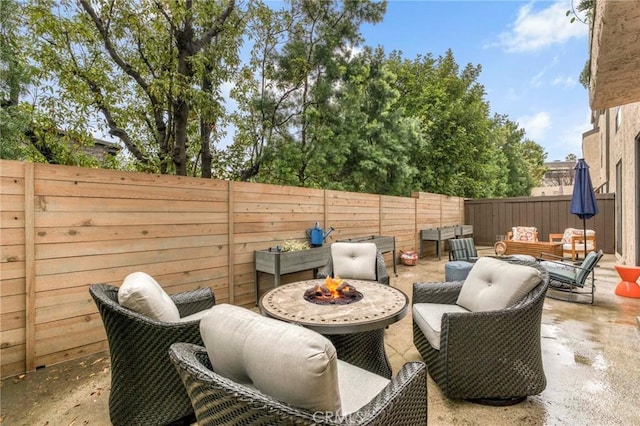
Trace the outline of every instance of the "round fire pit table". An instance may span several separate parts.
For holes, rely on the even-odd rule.
[[[332,341],[340,359],[390,379],[392,372],[384,347],[384,328],[403,318],[408,313],[408,296],[400,290],[377,282],[346,279],[345,281],[363,295],[362,299],[348,304],[317,304],[304,299],[304,294],[308,289],[324,284],[325,280],[311,280],[297,282],[277,287],[264,294],[260,300],[259,305],[262,314],[274,318],[306,327],[324,335]]]

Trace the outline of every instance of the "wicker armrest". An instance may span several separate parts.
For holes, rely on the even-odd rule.
[[[388,274],[383,254],[379,251],[377,251],[376,258],[376,273],[377,281],[384,284],[390,284],[390,278]]]
[[[391,381],[374,399],[357,411],[350,415],[351,420],[357,420],[359,424],[379,425],[383,426],[392,425],[399,425],[420,424],[427,419],[427,372],[426,365],[421,362],[406,362]],[[353,424],[346,420],[345,424]]]
[[[180,313],[180,317],[184,317],[212,307],[215,305],[215,296],[212,289],[209,287],[177,293],[170,296],[176,305]]]
[[[471,364],[480,365],[494,365],[496,359],[509,359],[516,360],[530,351],[524,349],[534,345],[540,345],[540,339],[531,339],[531,336],[540,335],[540,320],[547,284],[543,283],[530,293],[526,299],[506,309],[494,311],[459,313],[449,313],[442,316],[442,330],[440,336],[447,344],[440,349],[447,351],[447,359],[458,360],[451,365],[457,365],[460,370],[460,380],[467,380],[462,376],[472,374],[473,367],[459,361],[463,359],[473,360]],[[539,354],[539,349],[532,352]],[[455,374],[451,370],[448,374]]]
[[[317,270],[316,278],[321,279],[328,278],[326,277],[332,276],[333,270],[331,257],[330,256],[327,264]]]
[[[507,371],[514,366],[500,365],[505,360],[518,360],[526,354],[535,354],[536,358],[540,356],[540,338],[532,339],[531,336],[540,335],[540,318],[547,286],[546,283],[537,288],[525,301],[504,310],[479,312],[443,314],[442,320],[441,341],[446,342],[440,349],[446,351],[445,359],[452,360],[448,368],[449,380],[461,382],[478,380],[482,382],[485,372],[477,370],[477,365],[493,365],[499,370],[504,368],[506,372],[496,373],[508,375]]]
[[[413,283],[413,303],[430,303],[451,304],[455,304],[457,300],[464,281],[460,281],[458,282],[433,282]]]

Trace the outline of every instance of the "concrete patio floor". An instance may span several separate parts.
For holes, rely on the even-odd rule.
[[[428,425],[640,425],[640,337],[638,319],[640,315],[640,300],[616,296],[613,291],[619,279],[614,267],[616,257],[606,254],[596,270],[596,301],[593,306],[546,299],[542,322],[542,348],[547,387],[542,393],[511,407],[492,407],[445,398],[432,380],[428,379]],[[0,423],[11,425],[109,425],[108,400],[110,385],[110,365],[108,353],[103,353],[41,369],[32,373],[3,380],[1,386]],[[406,361],[421,359],[412,342],[411,314],[386,330],[387,350],[395,372]],[[391,283],[411,296],[411,285],[417,281],[443,281],[445,257],[441,261],[428,257],[419,259],[416,266],[397,265],[399,277],[392,276]],[[479,254],[492,254],[490,249],[484,247]]]

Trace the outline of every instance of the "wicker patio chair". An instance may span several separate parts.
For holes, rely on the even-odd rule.
[[[317,278],[325,278],[329,276],[333,277],[335,271],[338,271],[337,275],[346,279],[367,279],[389,285],[390,281],[383,254],[377,250],[375,243],[357,242],[336,242],[331,245],[331,252],[327,264],[318,270],[317,274]],[[341,270],[334,267],[336,258],[345,258],[353,259],[360,264],[370,262],[370,271],[376,275],[368,278],[359,275],[359,272],[351,271],[344,266]]]
[[[421,362],[406,362],[396,376],[390,380],[347,363],[337,358],[335,349],[329,340],[312,330],[293,324],[262,316],[250,310],[237,306],[221,304],[211,309],[202,320],[200,328],[205,347],[184,342],[173,344],[169,350],[169,357],[179,373],[193,404],[199,426],[214,425],[309,425],[334,424],[399,425],[427,425],[427,399],[426,366]]]
[[[471,280],[471,273],[465,282],[429,283],[413,283],[413,339],[416,347],[427,365],[429,373],[447,397],[465,399],[492,405],[510,405],[522,401],[526,396],[540,393],[546,386],[546,379],[543,368],[541,350],[541,317],[545,295],[549,282],[549,275],[538,263],[529,261],[491,259],[492,262],[505,262],[529,266],[539,271],[532,283],[536,286],[516,302],[502,309],[469,312],[457,305],[463,285]],[[437,348],[430,342],[419,324],[421,315],[416,312],[418,308],[435,323],[435,327],[440,329],[439,339],[435,336]],[[504,284],[509,285],[511,277],[503,274]],[[473,268],[477,266],[485,258],[481,257]],[[496,282],[489,282],[489,286],[498,286]]]
[[[122,306],[118,302],[118,287],[105,284],[95,284],[90,286],[89,291],[99,310],[106,330],[111,360],[111,388],[109,398],[109,415],[113,425],[163,425],[183,421],[188,425],[194,418],[193,408],[179,376],[167,355],[170,345],[176,342],[190,342],[202,345],[199,329],[199,320],[176,323],[167,323],[156,321]],[[214,306],[215,300],[211,287],[175,294],[170,296],[177,307],[181,318]]]

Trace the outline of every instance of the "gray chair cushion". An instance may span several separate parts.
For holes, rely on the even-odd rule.
[[[451,304],[419,303],[415,303],[412,308],[413,320],[420,329],[427,340],[434,349],[440,349],[441,320],[444,313],[461,312],[470,312],[461,306]]]
[[[458,299],[457,304],[473,312],[500,310],[512,305],[524,297],[541,282],[541,272],[533,267],[515,264],[489,257],[480,257],[463,283]]]
[[[379,394],[390,382],[388,379],[338,359],[338,377],[342,407],[342,415],[345,416],[357,411]]]
[[[322,411],[339,412],[342,406],[338,378],[338,370],[336,352],[333,345],[328,339],[312,330],[263,316],[244,308],[227,304],[219,304],[210,309],[201,320],[200,327],[201,335],[214,370],[219,374],[236,382],[252,386],[264,393],[294,406],[312,411]]]
[[[349,279],[376,280],[376,265],[377,247],[375,243],[349,242],[336,242],[331,245],[331,255],[333,263],[333,275],[342,278]]]
[[[180,321],[180,315],[177,307],[171,298],[151,276],[143,272],[135,272],[128,275],[124,280],[118,291],[118,304],[157,321],[168,322],[176,322]]]
[[[583,285],[586,279],[589,274],[593,269],[597,261],[599,260],[598,253],[591,251],[593,252],[589,252],[580,266],[580,268],[576,270],[576,282]]]

